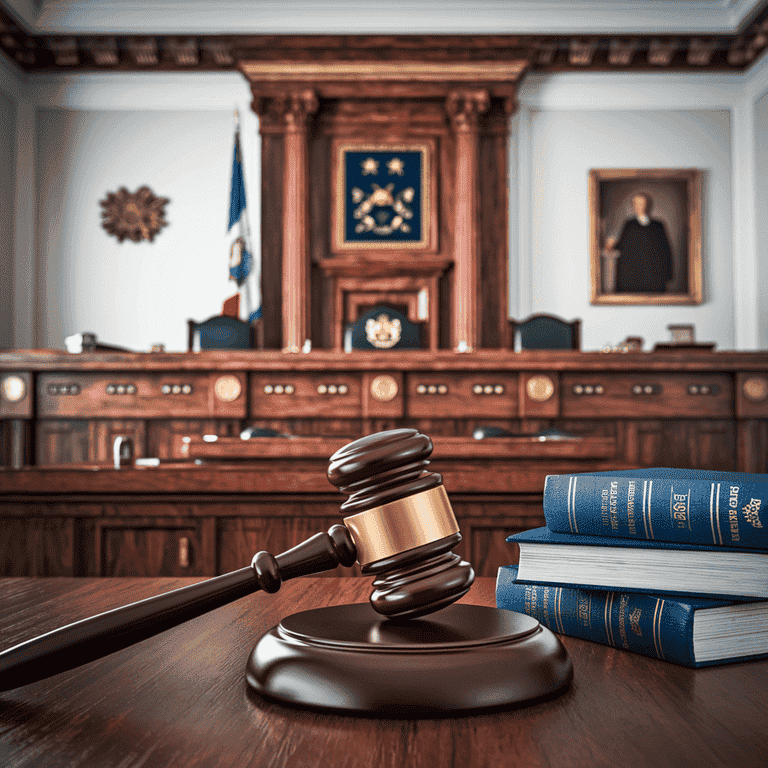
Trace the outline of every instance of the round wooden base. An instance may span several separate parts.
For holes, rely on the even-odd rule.
[[[563,689],[572,678],[572,663],[559,639],[532,617],[489,607],[455,604],[422,618],[398,621],[386,619],[366,603],[316,609],[288,616],[259,639],[248,660],[246,674],[249,685],[259,693],[286,703],[359,713],[395,716],[436,715],[518,704]]]

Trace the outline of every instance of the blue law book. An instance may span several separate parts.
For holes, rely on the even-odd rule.
[[[698,667],[768,657],[768,601],[739,602],[711,599],[696,599],[681,595],[600,590],[588,588],[522,583],[517,579],[518,569],[514,566],[499,567],[496,586],[497,607],[531,615],[552,631],[604,644],[690,667]]]
[[[547,476],[543,494],[543,506],[547,527],[554,532],[642,540],[768,550],[768,475],[681,469],[656,468]]]
[[[636,591],[655,591],[734,599],[750,598],[768,598],[768,551],[738,549],[709,545],[694,545],[558,533],[543,527],[511,535],[506,540],[520,546],[518,580],[533,583],[543,583]]]

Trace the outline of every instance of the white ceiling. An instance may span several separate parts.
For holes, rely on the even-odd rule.
[[[623,34],[734,34],[766,4],[766,0],[385,0],[138,0],[2,0],[4,4],[31,34],[312,34]]]

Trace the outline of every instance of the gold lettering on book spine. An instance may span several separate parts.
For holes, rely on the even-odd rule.
[[[661,599],[657,599],[654,613],[652,631],[657,657],[663,660],[665,658],[662,647],[661,640],[661,623],[663,610],[665,601]]]
[[[710,508],[710,517],[711,529],[714,545],[723,545],[722,534],[720,530],[719,511],[720,483],[711,485]]]
[[[762,499],[751,498],[750,502],[742,508],[742,512],[744,515],[747,522],[754,528],[761,528],[763,527],[759,517],[759,513],[762,506]]]

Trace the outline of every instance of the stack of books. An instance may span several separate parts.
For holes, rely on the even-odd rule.
[[[533,616],[552,630],[692,667],[768,657],[768,475],[659,468],[625,471],[547,476],[543,498],[546,527],[511,535],[507,540],[520,546],[519,564],[499,568],[496,588],[497,606]]]

